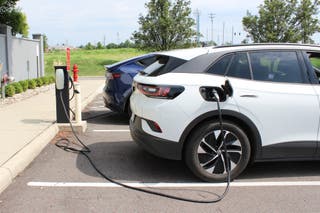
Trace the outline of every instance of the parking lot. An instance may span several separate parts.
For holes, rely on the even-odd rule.
[[[0,212],[152,212],[282,212],[319,212],[320,182],[320,171],[319,162],[279,162],[257,163],[246,169],[244,173],[231,184],[231,188],[225,199],[218,203],[212,204],[194,204],[142,193],[118,187],[105,181],[91,166],[83,156],[63,151],[54,146],[59,136],[52,141],[26,170],[15,179],[14,183],[5,190],[0,196]],[[160,159],[145,152],[132,141],[129,130],[127,117],[110,111],[103,106],[103,99],[99,96],[83,111],[83,118],[88,120],[88,128],[85,134],[81,137],[92,151],[90,155],[99,169],[103,171],[106,175],[121,182],[172,195],[201,200],[211,200],[223,192],[225,184],[207,184],[200,181],[190,172],[183,162]]]

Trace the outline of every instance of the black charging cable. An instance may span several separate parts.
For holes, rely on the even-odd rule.
[[[67,117],[73,134],[77,140],[82,146],[83,149],[79,149],[70,146],[70,142],[67,138],[59,140],[55,145],[60,148],[66,151],[74,153],[80,154],[86,157],[91,165],[96,171],[99,174],[108,181],[117,185],[133,190],[145,193],[159,196],[180,201],[195,203],[215,203],[221,201],[226,195],[229,190],[230,180],[229,158],[228,155],[224,139],[222,136],[222,143],[226,154],[226,158],[225,165],[227,169],[227,185],[223,194],[212,200],[201,200],[185,198],[177,196],[167,194],[140,188],[138,188],[128,185],[122,183],[112,179],[102,172],[95,164],[89,155],[88,155],[91,151],[88,146],[87,147],[83,141],[79,138],[74,128],[70,119],[64,102],[62,96],[62,91],[59,91],[59,95],[61,100],[66,117]],[[216,93],[214,93],[219,113],[219,118],[221,134],[223,134],[223,128],[222,115],[220,107],[220,103],[219,98]],[[67,143],[63,143],[63,141],[67,141]]]

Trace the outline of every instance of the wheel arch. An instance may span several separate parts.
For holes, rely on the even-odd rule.
[[[227,110],[222,110],[222,119],[233,123],[237,125],[247,134],[251,147],[252,152],[250,158],[250,163],[254,162],[255,159],[260,157],[262,153],[261,152],[261,137],[259,132],[257,128],[253,122],[246,116],[238,112]],[[185,150],[185,143],[191,135],[194,130],[195,129],[202,124],[211,120],[219,120],[219,114],[217,110],[215,111],[211,111],[201,115],[195,119],[187,126],[179,140],[180,143],[183,144],[182,151],[182,157],[184,157]]]

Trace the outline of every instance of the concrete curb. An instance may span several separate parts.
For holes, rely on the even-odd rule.
[[[56,135],[59,131],[58,124],[54,123],[47,128],[38,135],[16,154],[0,167],[0,194],[13,182],[14,178],[26,168],[41,152]],[[82,110],[99,94],[101,93],[104,86],[104,84],[82,101]]]

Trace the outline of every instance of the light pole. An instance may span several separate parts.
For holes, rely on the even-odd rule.
[[[239,32],[234,32],[234,28],[232,25],[232,44],[234,44],[234,36],[241,36],[241,33]]]
[[[200,12],[197,8],[194,13],[194,14],[196,17],[197,34],[197,39],[196,37],[197,41],[197,45],[199,46],[200,42]]]
[[[211,43],[213,43],[213,19],[215,18],[215,14],[213,13],[211,13],[210,12],[209,17],[211,21]]]

